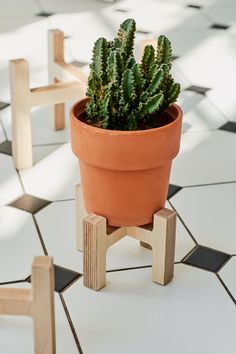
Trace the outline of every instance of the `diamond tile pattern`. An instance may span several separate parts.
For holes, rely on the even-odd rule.
[[[12,143],[10,141],[6,141],[2,143],[0,143],[0,153],[7,154],[5,155],[10,155],[11,157],[12,153]]]
[[[236,122],[228,122],[226,123],[218,129],[223,130],[229,132],[236,133]]]
[[[192,85],[187,88],[186,89],[187,91],[191,91],[201,94],[205,95],[206,92],[210,90],[210,88],[203,87],[199,86]]]
[[[220,24],[214,23],[216,24],[212,24],[210,27],[210,28],[215,29],[223,30],[227,30],[230,26],[224,24]]]
[[[55,285],[55,292],[57,292],[59,293],[66,289],[70,286],[83,275],[79,273],[74,271],[54,264]],[[31,282],[31,276],[29,276],[26,280],[27,282]]]
[[[32,214],[34,214],[38,212],[45,207],[51,203],[50,201],[39,198],[36,197],[28,194],[24,194],[24,195],[17,199],[9,205],[15,208],[16,208],[27,211],[28,212]]]
[[[43,12],[38,13],[37,16],[40,17],[49,17],[53,15],[54,15],[54,13],[46,12],[43,11]]]
[[[219,271],[220,268],[230,259],[230,255],[223,252],[222,252],[205,247],[201,246],[197,246],[193,251],[184,261],[184,263],[190,265],[210,271],[215,272]]]
[[[0,110],[4,109],[5,108],[10,104],[5,102],[0,101]]]
[[[172,197],[182,189],[182,187],[176,185],[170,184],[169,185],[168,194],[167,199],[170,199]]]

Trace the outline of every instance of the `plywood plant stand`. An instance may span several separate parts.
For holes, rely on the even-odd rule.
[[[48,65],[49,85],[30,89],[29,68],[29,63],[23,59],[10,60],[10,84],[11,98],[12,120],[12,138],[13,158],[16,169],[30,168],[33,164],[32,147],[31,116],[31,108],[37,106],[42,106],[51,105],[50,114],[50,122],[52,130],[60,130],[65,127],[64,108],[64,102],[75,98],[79,99],[85,97],[87,82],[87,78],[80,69],[71,64],[64,63],[64,35],[62,31],[58,30],[50,30],[48,33]]]
[[[116,228],[107,226],[106,218],[98,215],[92,214],[87,215],[84,207],[81,186],[80,184],[76,186],[76,206],[77,238],[77,248],[84,253],[83,257],[84,271],[84,285],[94,290],[99,290],[105,286],[106,282],[106,253],[109,247],[127,235],[140,241],[141,246],[148,248],[152,250],[152,280],[162,285],[166,285],[173,278],[174,272],[175,239],[176,231],[176,214],[174,211],[164,208],[155,213],[153,219],[153,225],[149,225],[144,227],[124,227]]]
[[[40,257],[35,257],[32,266],[32,274],[31,279],[32,285],[32,289],[4,288],[0,288],[0,314],[7,315],[13,315],[28,316],[32,317],[34,324],[34,334],[35,354],[56,354],[55,335],[55,326],[54,303],[54,274],[52,258],[47,256],[38,256]]]

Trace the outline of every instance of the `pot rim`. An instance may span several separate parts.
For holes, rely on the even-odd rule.
[[[79,117],[82,112],[82,108],[78,115],[75,113],[78,113],[78,105],[82,104],[84,100],[83,112],[84,110],[85,112],[85,104],[89,101],[89,97],[84,97],[86,98],[81,99],[72,105],[70,112],[71,116],[76,123],[76,124],[86,129],[90,129],[100,134],[106,134],[118,136],[121,135],[143,135],[155,133],[158,129],[158,131],[164,130],[173,125],[179,124],[178,123],[178,121],[182,119],[182,114],[183,114],[182,110],[178,104],[174,103],[172,104],[167,108],[167,112],[171,114],[169,111],[171,111],[171,109],[175,110],[176,114],[175,115],[171,117],[175,119],[171,122],[163,126],[155,128],[152,128],[140,130],[115,130],[103,128],[95,127],[92,125],[82,122],[79,118]]]

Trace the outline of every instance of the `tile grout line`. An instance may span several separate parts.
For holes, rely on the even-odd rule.
[[[79,339],[76,332],[70,315],[69,311],[65,302],[65,300],[62,293],[59,293],[59,296],[64,310],[69,324],[77,347],[80,354],[84,354],[83,353],[79,340]]]
[[[125,268],[115,269],[107,270],[106,273],[111,273],[113,272],[126,271],[140,269],[145,269],[150,268],[153,266],[151,265],[146,265],[142,266],[132,267]]]
[[[35,217],[36,216],[32,214],[32,217],[37,231],[40,241],[42,247],[45,255],[48,255],[48,252],[43,239],[39,226]]]
[[[24,279],[21,280],[17,280],[4,282],[0,282],[0,286],[4,285],[13,284],[23,283],[27,281]]]
[[[174,210],[177,214],[178,217],[182,224],[185,228],[187,231],[189,235],[192,239],[194,241],[195,245],[198,245],[198,243],[193,235],[189,229],[180,215],[170,200],[168,200],[169,203]]]
[[[236,181],[226,181],[224,182],[216,182],[203,184],[195,185],[191,185],[181,187],[183,188],[188,188],[201,187],[208,186],[221,185],[228,184],[232,184],[236,183]]]
[[[216,276],[227,293],[235,305],[236,305],[236,300],[226,285],[218,273],[215,273]]]

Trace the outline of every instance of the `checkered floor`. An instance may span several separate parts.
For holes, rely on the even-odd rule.
[[[236,0],[135,0],[113,1],[51,0],[0,0],[0,221],[0,286],[29,287],[29,279],[32,260],[35,255],[48,254],[54,256],[56,283],[55,293],[57,353],[111,354],[200,354],[232,354],[236,352],[236,314],[235,310],[236,298],[236,134]],[[107,287],[97,293],[83,287],[83,275],[82,256],[75,248],[75,210],[74,187],[80,180],[77,161],[70,150],[68,122],[66,130],[55,132],[50,130],[48,122],[48,108],[32,109],[32,122],[34,166],[27,170],[17,171],[13,166],[11,146],[11,111],[7,60],[22,57],[29,60],[31,69],[31,87],[45,85],[47,81],[47,29],[58,28],[65,32],[65,60],[81,67],[87,72],[93,43],[99,35],[109,38],[115,35],[118,25],[126,18],[135,18],[138,28],[136,54],[141,40],[164,33],[173,43],[174,57],[173,74],[183,87],[179,102],[184,112],[182,141],[180,154],[173,163],[167,206],[178,212],[175,278],[168,286],[162,287],[151,282],[151,251],[140,247],[136,241],[127,237],[112,247],[107,254]],[[0,354],[33,354],[32,322],[28,318],[0,316]],[[68,102],[67,114],[72,103]]]

